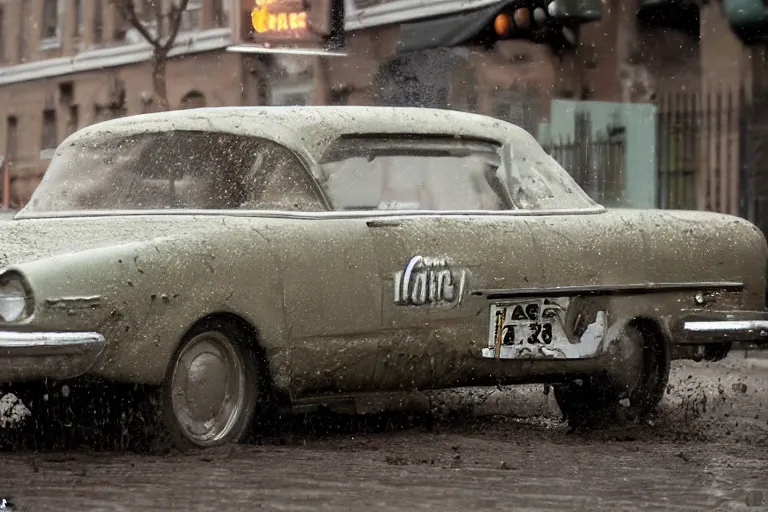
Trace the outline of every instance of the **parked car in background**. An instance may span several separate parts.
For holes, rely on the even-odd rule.
[[[662,399],[672,358],[720,359],[735,341],[764,341],[768,333],[764,299],[768,251],[765,238],[755,226],[737,217],[697,211],[609,210],[593,202],[525,130],[497,119],[453,111],[410,108],[326,107],[200,108],[121,118],[83,128],[63,141],[29,203],[0,232],[0,380],[21,394],[36,381],[57,386],[83,376],[155,386],[165,426],[178,446],[208,447],[242,440],[262,404],[329,406],[370,393],[522,383],[553,383],[561,411],[575,425],[590,426],[624,417],[645,418]]]

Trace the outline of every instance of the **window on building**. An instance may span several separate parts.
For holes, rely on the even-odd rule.
[[[17,34],[18,62],[26,62],[28,59],[28,44],[27,35],[30,18],[30,1],[23,1],[19,10],[19,16],[18,25],[20,28]]]
[[[77,105],[70,105],[68,109],[67,128],[67,137],[73,133],[78,130],[79,124],[79,110]]]
[[[212,23],[214,27],[225,27],[228,23],[227,14],[225,11],[224,0],[211,0],[211,15]]]
[[[59,23],[58,0],[44,0],[43,19],[43,25],[42,38],[47,39],[56,38],[59,34]]]
[[[57,145],[56,111],[52,109],[44,110],[43,117],[43,128],[41,149],[46,150],[55,149]]]
[[[6,156],[8,163],[11,164],[16,161],[18,154],[18,135],[19,131],[18,126],[19,125],[18,118],[14,116],[9,116],[7,119],[7,125]]]
[[[130,23],[120,10],[112,5],[110,5],[109,15],[113,19],[111,40],[116,42],[124,40],[128,32],[132,27]]]
[[[2,5],[0,5],[0,62],[5,62],[5,38],[4,21],[5,23],[4,9]]]
[[[4,62],[6,57],[5,52],[5,37],[6,33],[5,28],[5,16],[4,7],[0,4],[0,62]]]
[[[153,0],[137,0],[136,3],[137,17],[143,22],[147,23],[152,21],[155,19],[154,10],[154,4]]]
[[[74,84],[70,81],[59,83],[58,87],[59,91],[59,100],[62,105],[69,105],[73,103],[74,97]]]
[[[189,0],[187,8],[182,16],[179,32],[184,32],[195,31],[201,29],[202,25],[203,0]]]
[[[186,109],[201,108],[206,106],[206,100],[204,95],[198,91],[193,90],[186,94],[182,98],[180,104],[180,109]]]
[[[73,9],[74,11],[72,33],[73,37],[82,37],[83,25],[82,0],[73,0]]]
[[[103,41],[103,31],[104,19],[103,2],[100,0],[94,1],[93,24],[93,42],[98,44]]]

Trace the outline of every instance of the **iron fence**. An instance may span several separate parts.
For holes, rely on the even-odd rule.
[[[662,96],[658,102],[657,146],[658,162],[658,207],[663,208],[696,209],[715,211],[744,217],[759,226],[764,232],[768,233],[768,89],[749,90],[738,88],[690,93],[678,93]]]
[[[658,204],[659,208],[692,209],[703,209],[738,214],[738,155],[734,145],[734,138],[738,136],[738,125],[742,108],[745,104],[739,91],[716,91],[668,94],[661,97],[658,102],[657,136]]]
[[[737,178],[739,185],[739,209],[738,214],[756,224],[764,233],[768,234],[768,91],[754,91],[749,99],[743,92],[740,96],[744,98],[740,111],[738,144],[739,166]]]
[[[625,197],[625,176],[626,170],[624,129],[620,127],[610,128],[604,132],[593,132],[587,113],[579,113],[576,118],[575,133],[574,137],[560,138],[545,145],[544,149],[567,170],[574,179],[594,201],[607,206],[619,206]]]

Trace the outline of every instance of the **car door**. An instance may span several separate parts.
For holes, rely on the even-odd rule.
[[[525,218],[510,216],[501,217],[454,215],[430,216],[407,215],[397,219],[384,217],[368,221],[378,262],[382,289],[382,326],[391,334],[381,345],[381,354],[373,378],[374,385],[383,389],[402,387],[418,389],[468,385],[480,378],[477,361],[488,344],[494,327],[486,291],[492,289],[523,289],[531,286],[541,274],[540,259],[534,256],[535,245]]]
[[[381,326],[381,286],[378,280],[378,267],[371,235],[363,218],[329,218],[305,213],[326,211],[326,207],[303,164],[287,149],[277,144],[265,142],[261,159],[252,172],[254,195],[248,199],[254,209],[284,211],[260,224],[258,231],[270,244],[278,260],[284,295],[273,300],[282,301],[285,323],[284,337],[290,346],[291,395],[295,398],[327,392],[338,393],[367,390],[370,386],[377,354],[377,336]]]
[[[381,286],[378,280],[378,267],[370,232],[362,219],[303,219],[281,222],[273,235],[278,243],[284,292],[283,301],[287,332],[291,345],[291,391],[297,395],[364,391],[370,388],[377,356],[379,335],[381,324]]]
[[[525,287],[527,280],[536,280],[540,272],[539,259],[532,256],[536,247],[524,219],[511,216],[467,215],[470,210],[500,210],[503,205],[494,185],[498,185],[499,147],[487,141],[409,135],[403,137],[346,141],[348,148],[340,147],[335,158],[329,183],[339,191],[357,178],[367,192],[354,194],[356,208],[376,210],[367,221],[379,266],[379,277],[382,288],[382,320],[385,337],[379,341],[380,353],[373,377],[374,386],[381,389],[417,389],[466,383],[475,377],[476,358],[487,343],[489,310],[486,298],[472,292],[495,287]],[[336,204],[344,204],[345,197],[335,197]],[[422,212],[407,213],[414,208]]]

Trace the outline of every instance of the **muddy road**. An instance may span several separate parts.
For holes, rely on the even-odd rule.
[[[700,511],[709,510],[768,511],[768,359],[744,359],[737,354],[719,363],[677,363],[659,416],[648,424],[620,430],[573,434],[561,422],[551,395],[545,395],[540,386],[471,393],[445,393],[433,398],[464,410],[463,415],[433,423],[390,416],[361,419],[308,417],[294,422],[282,433],[263,435],[252,444],[213,451],[144,455],[87,451],[32,453],[0,453],[0,498],[9,497],[19,511],[133,510],[202,511],[290,510],[437,510],[442,511],[487,510],[582,510],[589,511],[652,510]]]

